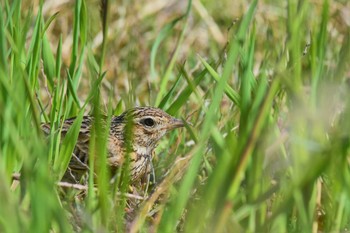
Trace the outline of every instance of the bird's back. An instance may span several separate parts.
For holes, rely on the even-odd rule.
[[[185,126],[182,121],[171,116],[160,109],[151,107],[138,107],[127,110],[119,116],[113,116],[110,122],[106,122],[107,117],[103,117],[100,123],[103,128],[109,126],[107,142],[107,163],[112,172],[126,162],[129,164],[131,181],[134,182],[147,175],[152,169],[152,156],[157,143],[165,133],[176,128]],[[84,116],[82,122],[77,141],[67,170],[64,179],[75,182],[80,182],[82,175],[89,170],[89,148],[92,126],[94,123],[94,118],[90,116]],[[76,119],[71,118],[62,122],[61,131],[62,138],[64,138]],[[42,130],[46,135],[50,135],[50,124],[42,124]],[[132,126],[130,131],[128,127],[130,122]],[[94,156],[103,156],[96,153]]]
[[[111,120],[110,131],[107,140],[107,162],[113,174],[119,166],[125,161],[125,155],[129,156],[130,170],[131,181],[136,180],[142,176],[148,171],[150,170],[152,155],[150,154],[140,156],[132,150],[127,153],[125,149],[124,142],[125,139],[123,131],[124,131],[123,122],[120,116],[114,116]],[[67,170],[62,180],[74,183],[79,183],[84,174],[89,171],[89,146],[91,135],[91,130],[94,119],[92,116],[84,116],[81,125],[75,147]],[[61,141],[64,138],[76,119],[75,117],[63,121],[61,132]],[[50,135],[51,128],[49,123],[41,124],[41,127],[46,136]]]

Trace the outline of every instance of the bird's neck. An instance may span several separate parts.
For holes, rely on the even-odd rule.
[[[153,150],[153,147],[148,147],[136,145],[134,146],[133,147],[134,151],[138,154],[147,155],[151,155]]]

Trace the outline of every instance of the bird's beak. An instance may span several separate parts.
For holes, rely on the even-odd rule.
[[[176,118],[172,118],[170,123],[169,126],[168,130],[175,129],[175,128],[184,127],[185,125],[183,121],[179,119]]]

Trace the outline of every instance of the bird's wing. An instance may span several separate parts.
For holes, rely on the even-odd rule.
[[[76,146],[73,153],[73,156],[70,162],[70,167],[78,169],[82,169],[86,170],[88,155],[88,150],[90,135],[90,131],[93,120],[93,117],[89,116],[84,116],[82,121],[81,126],[76,144]],[[76,119],[75,117],[67,119],[66,120],[62,122],[62,128],[61,132],[62,138],[63,139]],[[47,136],[50,134],[51,130],[50,123],[45,123],[40,125],[45,135]],[[59,131],[60,129],[56,130]]]

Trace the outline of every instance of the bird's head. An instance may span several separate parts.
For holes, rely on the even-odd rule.
[[[156,147],[157,143],[165,134],[173,129],[185,126],[184,125],[184,122],[169,115],[162,110],[158,108],[150,107],[137,107],[126,111],[121,115],[117,118],[125,124],[124,129],[124,133],[128,131],[127,123],[130,123],[131,135],[134,147],[142,148],[146,150],[152,150]],[[127,139],[127,133],[124,137]]]

